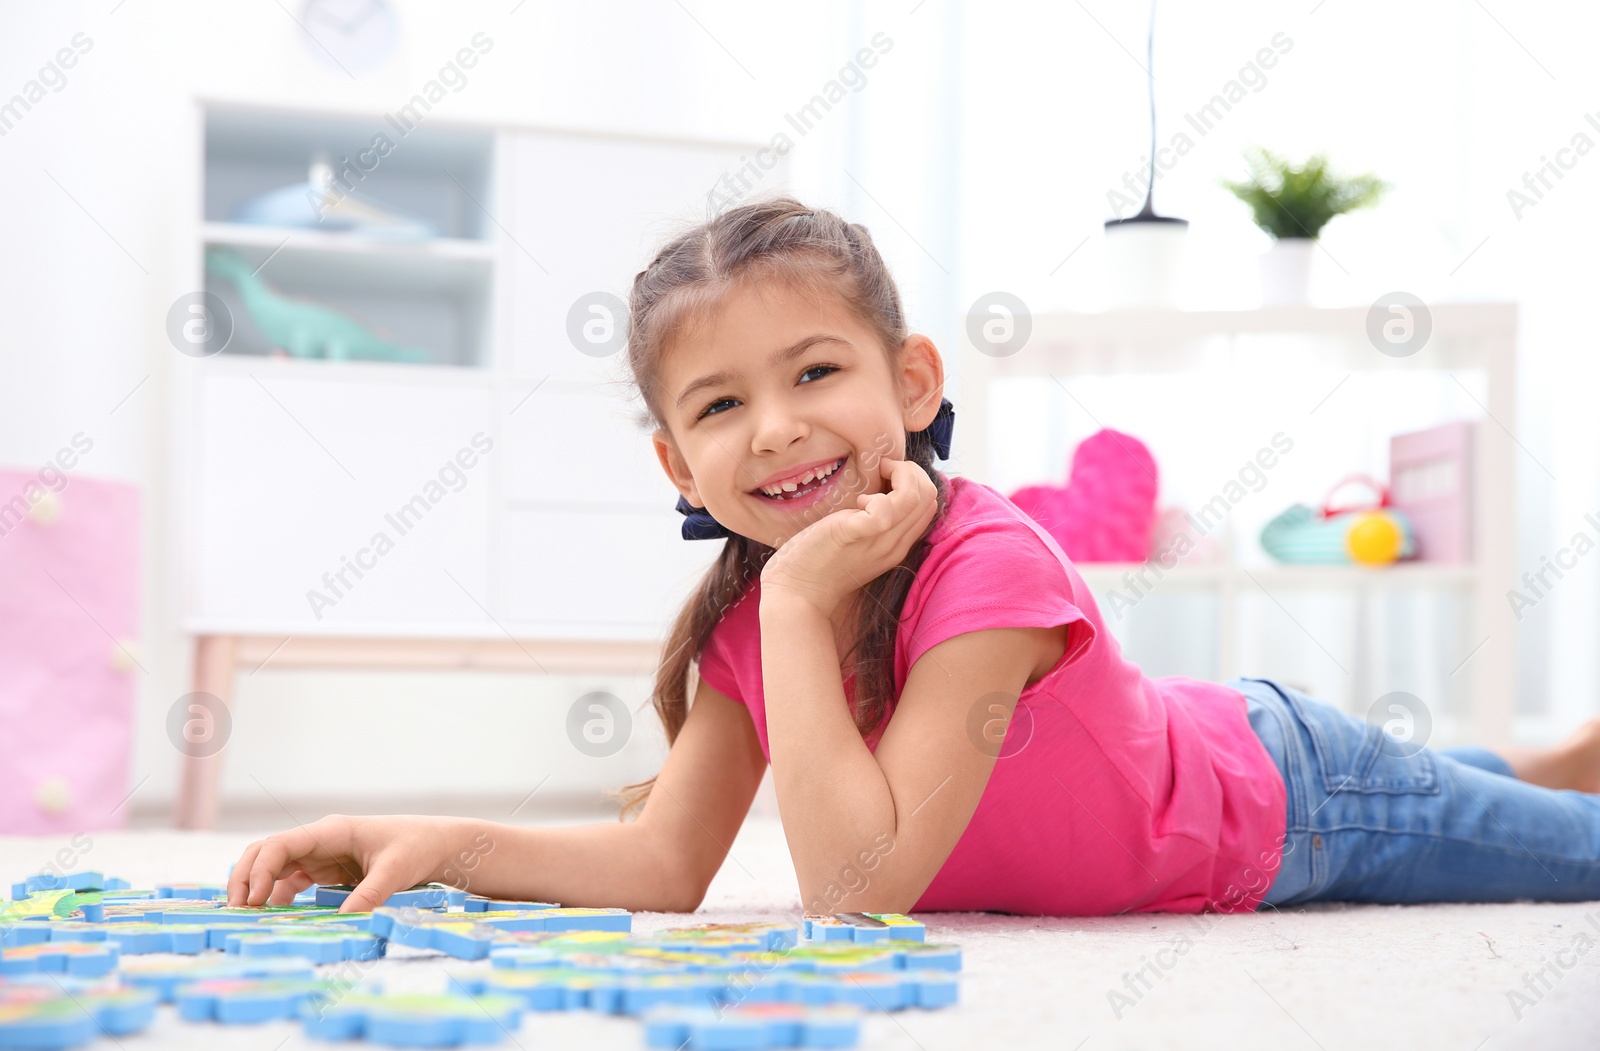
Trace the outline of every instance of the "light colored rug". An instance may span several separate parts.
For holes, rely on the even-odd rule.
[[[1242,916],[1147,916],[1098,919],[1042,919],[983,914],[925,914],[931,940],[957,942],[965,952],[960,1004],[953,1009],[877,1014],[864,1026],[861,1047],[925,1051],[956,1049],[1264,1048],[1274,1051],[1392,1048],[1491,1049],[1600,1048],[1600,906],[1596,904],[1387,907],[1320,907]],[[797,917],[799,897],[782,832],[775,818],[751,817],[694,922]],[[79,864],[146,885],[161,881],[221,879],[251,834],[141,831],[98,834]],[[295,1023],[232,1028],[181,1024],[168,1007],[144,1036],[119,1040],[120,1048],[232,1048],[272,1051],[334,1046],[304,1039]],[[640,1049],[644,1038],[637,1022],[588,1014],[529,1014],[506,1048]],[[364,966],[363,976],[391,988],[446,989],[451,980],[488,966],[397,949],[396,956]],[[41,869],[62,845],[61,838],[0,838],[0,875],[7,883]],[[641,913],[634,927],[648,931],[692,920],[684,915]]]

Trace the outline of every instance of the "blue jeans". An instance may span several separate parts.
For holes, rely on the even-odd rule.
[[[1544,788],[1517,780],[1504,760],[1483,748],[1431,749],[1407,745],[1375,725],[1267,679],[1238,679],[1227,684],[1247,695],[1249,721],[1283,775],[1287,790],[1287,822],[1281,865],[1261,907],[1325,900],[1388,903],[1600,900],[1600,795]]]

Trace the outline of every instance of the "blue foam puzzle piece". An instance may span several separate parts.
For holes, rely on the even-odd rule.
[[[767,1048],[805,1047],[810,1048],[852,1048],[859,1040],[860,1014],[849,1008],[802,1008],[791,1005],[739,1005],[720,1009],[671,1007],[657,1009],[646,1015],[645,1034],[647,1047],[683,1049],[687,1051],[760,1051]]]
[[[213,1021],[226,1024],[253,1024],[273,1020],[298,1018],[301,1006],[313,1001],[321,1002],[332,992],[333,984],[316,978],[280,977],[257,978],[243,977],[210,979],[189,983],[176,991],[175,1000],[179,1017],[190,1022]]]
[[[114,969],[119,959],[118,949],[114,945],[89,942],[50,942],[0,949],[0,977],[45,972],[90,978],[103,976]]]
[[[226,951],[228,937],[243,934],[255,934],[264,929],[260,924],[252,923],[248,924],[221,924],[207,926],[207,949]]]
[[[173,963],[165,961],[144,966],[122,966],[118,973],[123,984],[135,988],[149,989],[156,994],[159,1002],[172,1002],[179,988],[204,980],[230,978],[311,978],[315,975],[314,966],[304,959],[282,957],[250,958],[228,956],[223,958],[205,957]]]
[[[429,884],[393,893],[381,905],[388,907],[398,908],[409,907],[423,909],[442,909],[448,905],[448,888],[438,884]],[[317,888],[314,900],[318,906],[340,906],[356,888],[347,886],[322,886]]]
[[[622,909],[574,909],[554,908],[524,911],[464,913],[416,912],[385,906],[373,911],[369,928],[377,936],[409,947],[443,952],[461,959],[476,960],[488,956],[496,937],[503,933],[566,931],[626,931],[631,928],[632,914]]]
[[[204,926],[146,923],[103,925],[99,926],[109,942],[116,944],[122,955],[135,955],[157,953],[166,953],[192,955],[204,951],[208,946],[209,931]]]
[[[225,900],[227,896],[227,885],[205,884],[159,884],[155,887],[157,899],[198,899]]]
[[[43,943],[52,940],[52,930],[55,925],[42,919],[36,920],[20,921],[0,929],[0,949]]]
[[[864,944],[875,944],[893,940],[908,941],[925,941],[927,928],[922,923],[902,914],[882,914],[845,912],[825,915],[808,914],[802,919],[803,938],[816,941],[851,941]]]
[[[120,904],[129,902],[158,899],[160,895],[156,888],[134,888],[124,887],[111,890],[102,888],[101,893],[103,901],[108,904]]]
[[[560,908],[555,903],[503,900],[464,894],[461,904],[464,912],[473,913],[513,911],[529,911]]]
[[[319,964],[335,963],[350,960],[371,960],[385,956],[386,942],[370,933],[346,930],[314,930],[268,927],[249,932],[231,933],[224,939],[227,953],[247,957],[271,957],[292,956],[303,957]]]
[[[23,881],[11,884],[11,897],[15,900],[25,899],[34,892],[67,889],[76,890],[103,889],[106,882],[103,873],[95,871],[81,871],[67,874],[49,873],[42,873],[29,876]]]
[[[962,969],[962,956],[960,946],[932,943],[922,943],[914,945],[896,948],[896,964],[903,969],[913,969],[959,971]]]
[[[114,878],[108,879],[99,871],[81,871],[67,874],[46,873],[36,874],[11,885],[11,897],[15,900],[21,900],[36,892],[67,889],[82,891],[90,890],[101,891],[125,891],[131,886],[127,881]]]
[[[157,922],[208,925],[250,923],[267,923],[277,920],[311,917],[332,917],[338,915],[337,908],[316,905],[262,906],[230,907],[213,903],[201,903],[197,905],[188,904],[175,908],[159,908],[146,913],[147,917]]]
[[[514,998],[495,996],[477,996],[356,993],[316,1008],[304,1004],[300,1011],[306,1035],[323,1040],[347,1040],[365,1037],[368,1041],[415,1047],[447,1047],[498,1043],[521,1025],[522,1007]]]

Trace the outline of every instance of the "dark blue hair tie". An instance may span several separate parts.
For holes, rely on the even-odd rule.
[[[733,535],[702,507],[693,507],[681,493],[675,508],[687,517],[682,525],[682,535],[685,540],[697,540],[726,538]],[[940,407],[934,419],[924,431],[931,438],[936,456],[942,460],[949,460],[954,418],[954,406],[948,398],[942,398]]]
[[[948,460],[950,456],[954,416],[954,406],[948,398],[942,398],[939,409],[934,419],[924,431],[932,438],[936,456],[942,460]]]
[[[731,533],[719,523],[703,508],[694,508],[681,493],[677,502],[676,509],[687,517],[682,526],[682,535],[685,540],[714,539],[729,537]]]

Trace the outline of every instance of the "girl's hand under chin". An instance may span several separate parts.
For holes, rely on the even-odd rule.
[[[858,508],[837,510],[809,525],[781,545],[768,560],[761,573],[762,596],[799,599],[830,618],[841,601],[898,564],[924,532],[937,511],[937,489],[927,472],[914,461],[879,457],[879,471],[889,487],[887,492],[858,496]]]

